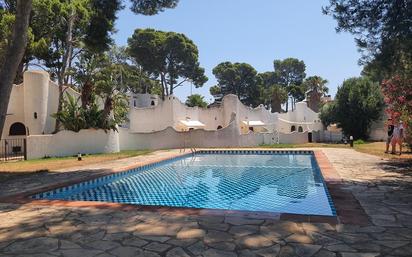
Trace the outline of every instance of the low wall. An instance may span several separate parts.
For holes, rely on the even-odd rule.
[[[97,130],[91,129],[89,130],[82,130],[78,133],[71,131],[60,131],[59,133],[50,135],[35,135],[27,137],[27,159],[36,159],[46,157],[55,157],[76,155],[78,153],[87,154],[120,152],[119,141],[119,135],[117,132],[109,131],[107,133],[102,130]]]
[[[70,131],[62,131],[56,134],[50,135],[36,135],[27,137],[27,155],[28,159],[34,159],[46,157],[65,156],[75,155],[78,153],[86,154],[118,152],[121,150],[138,150],[149,149],[153,150],[187,148],[193,147],[198,148],[229,147],[252,147],[264,144],[275,144],[277,140],[276,135],[272,133],[257,133],[251,132],[247,134],[241,134],[236,124],[233,122],[228,126],[217,131],[193,130],[186,132],[179,132],[170,127],[164,130],[150,133],[130,133],[130,130],[126,128],[119,128],[119,133],[111,131],[106,133],[102,130],[83,130],[77,133]],[[302,144],[308,142],[308,132],[293,132],[291,133],[279,133],[279,142],[283,144]],[[319,132],[313,132],[313,141],[318,142],[325,140],[327,133]]]
[[[342,132],[334,131],[315,131],[317,132],[313,132],[313,141],[316,142],[339,142],[342,140],[343,136]]]
[[[279,143],[284,144],[300,144],[307,143],[308,141],[308,133],[307,131],[305,132],[301,132],[283,133],[279,133]]]

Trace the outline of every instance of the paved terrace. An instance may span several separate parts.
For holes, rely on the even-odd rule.
[[[412,256],[412,174],[411,167],[399,165],[370,155],[359,153],[349,149],[321,149],[341,176],[343,183],[329,187],[341,217],[341,224],[295,222],[272,219],[247,218],[228,215],[218,216],[200,215],[189,215],[185,212],[156,212],[107,208],[40,206],[29,204],[0,204],[0,256],[142,256],[153,257],[158,256],[177,257],[200,256],[208,257],[217,256],[233,257],[238,256],[246,257],[253,256],[267,257],[272,256],[364,257],[375,256]],[[145,161],[177,155],[179,151],[158,151],[147,157],[142,156],[89,167],[83,167],[81,171],[71,172],[67,170],[54,173],[39,173],[28,179],[8,181],[0,185],[0,196],[72,179],[90,177],[97,173],[106,173],[105,168],[127,166],[138,161]],[[358,207],[364,215],[354,211]]]

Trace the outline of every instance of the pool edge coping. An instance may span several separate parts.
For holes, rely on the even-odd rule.
[[[312,215],[284,213],[247,211],[222,210],[202,208],[172,207],[164,206],[156,206],[138,205],[104,202],[82,201],[52,200],[36,199],[29,198],[31,196],[40,193],[80,183],[123,172],[128,170],[151,165],[179,158],[193,154],[191,151],[186,153],[179,153],[175,155],[166,157],[160,157],[156,159],[122,167],[110,170],[106,173],[92,175],[86,178],[75,179],[65,182],[58,183],[12,195],[0,197],[0,203],[10,203],[49,206],[85,208],[97,208],[102,209],[107,208],[125,211],[133,210],[140,211],[159,212],[163,214],[189,215],[200,216],[230,216],[257,219],[273,219],[299,222],[322,223],[327,223],[335,225],[341,223],[340,213],[336,204],[334,207],[337,212],[335,216]],[[322,150],[318,149],[314,150],[280,150],[263,148],[245,149],[240,148],[232,149],[198,149],[198,152],[207,151],[244,151],[267,151],[281,153],[296,152],[294,153],[305,152],[313,153],[321,174],[334,203],[334,198],[337,196],[330,192],[330,185],[340,185],[342,180]]]

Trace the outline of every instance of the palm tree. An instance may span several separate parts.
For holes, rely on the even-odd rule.
[[[316,76],[311,76],[306,79],[305,80],[303,85],[306,90],[306,92],[311,91],[315,91],[322,94],[323,95],[327,94],[329,92],[329,88],[325,85],[329,82],[327,80],[322,78],[323,77],[318,76],[314,75]]]
[[[320,102],[321,104],[321,97],[326,95],[329,92],[329,88],[325,85],[329,82],[328,81],[319,76],[311,76],[306,79],[303,84],[303,88],[306,89],[306,96],[309,109],[310,107],[314,112],[319,112]]]
[[[194,94],[189,96],[188,97],[185,103],[187,106],[192,107],[199,106],[197,107],[205,108],[207,107],[207,103],[204,101],[204,97],[198,94]]]
[[[288,93],[284,86],[278,85],[272,85],[266,90],[265,94],[268,99],[270,103],[271,111],[272,113],[277,112],[282,112],[282,110],[281,106],[288,101]]]

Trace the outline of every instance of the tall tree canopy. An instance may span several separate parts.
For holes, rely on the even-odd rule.
[[[396,74],[403,76],[411,76],[412,68],[412,2],[408,0],[381,0],[377,1],[361,0],[330,0],[330,4],[323,9],[324,13],[330,15],[337,20],[338,24],[336,29],[338,32],[343,31],[347,31],[355,35],[357,44],[363,54],[361,62],[367,64],[365,72],[372,75],[380,81],[384,78],[389,78]]]
[[[306,71],[306,66],[304,62],[295,58],[287,58],[283,60],[274,60],[274,70],[277,81],[279,81],[276,83],[285,87],[291,100],[292,111],[293,110],[295,103],[304,99],[305,95],[304,94],[304,90],[301,86],[303,81],[306,76],[305,69]],[[286,101],[286,112],[289,108],[289,101]]]
[[[180,0],[131,0],[132,4],[131,9],[133,12],[142,14],[147,15],[154,15],[158,13],[163,11],[168,8],[175,8]]]
[[[288,94],[285,87],[279,84],[279,80],[277,74],[274,72],[266,72],[259,74],[261,86],[260,90],[260,94],[261,102],[269,109],[273,112],[282,112],[282,105],[286,103],[288,99]]]
[[[256,70],[250,65],[246,63],[239,63],[223,62],[218,65],[213,69],[213,73],[218,81],[217,87],[212,87],[211,94],[215,96],[217,100],[220,100],[219,97],[222,97],[228,94],[234,94],[238,96],[241,102],[247,105],[256,106],[260,104],[259,93],[260,95],[259,87],[260,83],[260,79]]]
[[[0,76],[4,85],[0,85],[1,104],[0,109],[0,131],[2,131],[13,81],[9,83],[4,74],[12,76],[16,83],[20,83],[22,79],[22,74],[35,59],[34,65],[38,65],[52,73],[59,83],[59,99],[58,110],[62,111],[63,95],[63,89],[68,83],[71,75],[70,71],[74,62],[83,51],[87,51],[102,54],[103,51],[107,50],[112,42],[111,35],[114,31],[114,23],[116,19],[116,14],[122,7],[122,0],[7,0],[2,0],[0,4],[0,60],[3,64]],[[174,8],[179,0],[131,0],[131,10],[137,14],[153,15],[168,8]],[[15,69],[14,64],[17,58],[19,62]],[[56,122],[56,131],[59,127],[59,122]],[[23,58],[19,55],[23,51]],[[26,49],[27,41],[30,43]]]
[[[128,52],[143,69],[151,75],[159,79],[162,87],[162,97],[173,94],[175,88],[182,86],[187,82],[192,82],[196,87],[201,87],[208,79],[204,74],[204,69],[200,67],[198,59],[198,49],[194,42],[188,38],[183,34],[172,32],[166,32],[149,29],[136,29],[132,37],[128,39]]]
[[[368,131],[372,122],[379,119],[381,117],[384,106],[383,97],[378,83],[372,81],[368,78],[362,77],[364,78],[352,78],[344,81],[343,85],[339,87],[336,96],[335,101],[332,105],[322,109],[321,119],[324,124],[336,123],[343,131],[348,136],[352,136],[356,139],[367,139],[368,135]]]

